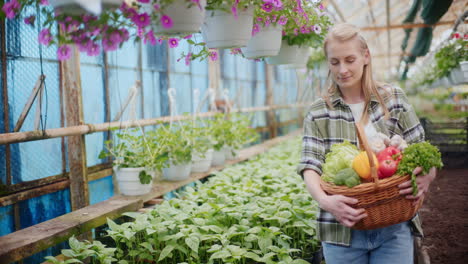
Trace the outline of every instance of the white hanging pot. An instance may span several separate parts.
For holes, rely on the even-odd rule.
[[[145,169],[144,167],[136,168],[119,168],[115,166],[114,170],[120,193],[123,195],[132,196],[138,195],[142,195],[147,193],[151,190],[152,186],[152,181],[148,184],[141,184],[139,177],[139,173]],[[151,173],[148,173],[153,177],[155,176]]]
[[[282,40],[281,45],[280,51],[279,51],[278,55],[271,57],[266,58],[266,62],[269,64],[273,65],[290,64],[294,64],[298,55],[298,46],[294,45],[289,45],[286,40]]]
[[[213,153],[213,159],[211,165],[215,166],[219,166],[224,165],[226,159],[225,155],[225,151],[222,149],[218,151],[215,150]]]
[[[98,1],[88,0],[48,0],[49,4],[56,10],[60,13],[64,13],[68,14],[77,15],[88,13],[91,13],[95,15],[99,15],[103,9],[107,9],[111,8],[115,9],[120,7],[124,0],[102,0]]]
[[[234,151],[234,150],[232,147],[224,147],[223,150],[225,154],[226,160],[230,160],[237,159],[238,157],[238,153]],[[233,153],[233,151],[234,152],[234,156]]]
[[[187,0],[174,0],[174,2],[170,4],[163,10],[163,14],[168,16],[172,19],[173,25],[171,28],[165,28],[159,24],[153,28],[156,34],[173,35],[187,35],[199,32],[205,16],[205,8],[207,0],[199,0],[200,6],[192,2],[188,2]]]
[[[163,168],[163,179],[170,181],[179,181],[188,179],[190,176],[191,167],[191,163],[182,164],[174,165],[172,162],[168,168]]]
[[[275,25],[270,25],[266,27],[261,28],[249,41],[246,47],[241,49],[243,54],[246,58],[253,59],[274,56],[278,55],[281,46],[282,30],[282,26],[277,24]]]
[[[468,83],[468,61],[461,61],[460,64],[460,69],[462,73],[462,78],[460,77],[461,84],[462,83]]]
[[[245,47],[252,36],[251,35],[253,24],[253,14],[254,8],[250,7],[245,10],[238,9],[238,16],[237,18],[230,12],[219,10],[209,10],[206,14],[204,22],[202,26],[202,34],[205,42],[208,48],[216,48],[221,49]]]
[[[198,153],[194,153],[192,156],[192,166],[191,168],[192,172],[205,172],[209,170],[210,168],[213,157],[213,155],[214,150],[210,149],[205,153],[204,157]]]

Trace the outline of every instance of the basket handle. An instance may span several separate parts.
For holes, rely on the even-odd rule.
[[[367,154],[370,166],[371,174],[371,176],[375,184],[375,186],[376,190],[379,186],[379,182],[376,164],[374,163],[373,154],[373,153],[369,145],[368,141],[361,124],[359,122],[355,124],[356,126],[357,135],[359,139],[360,144]]]

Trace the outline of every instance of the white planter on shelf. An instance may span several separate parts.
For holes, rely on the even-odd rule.
[[[172,162],[168,168],[163,168],[163,178],[164,180],[173,181],[179,181],[188,179],[190,177],[191,165],[191,161],[190,163],[174,165]]]
[[[238,153],[235,151],[234,151],[232,147],[224,147],[223,150],[225,154],[226,160],[230,160],[237,159],[238,157]],[[234,153],[236,155],[233,155],[233,151]]]
[[[213,155],[214,149],[210,149],[205,153],[204,157],[198,153],[194,153],[192,156],[192,169],[191,167],[192,172],[205,172],[209,170],[213,159]]]
[[[158,34],[171,35],[187,35],[199,32],[205,16],[205,8],[207,1],[205,0],[199,0],[200,6],[191,2],[184,0],[176,0],[167,6],[164,10],[164,14],[170,16],[173,22],[173,26],[170,28],[165,28],[160,25],[154,26],[154,32]]]
[[[249,41],[246,47],[241,49],[243,54],[246,58],[253,59],[274,56],[278,55],[281,46],[282,30],[282,26],[277,24],[278,25],[270,25],[266,27],[261,28]]]
[[[147,193],[151,190],[152,186],[152,181],[148,184],[141,184],[139,177],[139,173],[145,169],[144,167],[136,168],[117,168],[115,165],[114,170],[119,189],[121,194],[129,196],[142,195]],[[151,173],[148,173],[153,177],[155,176]]]
[[[120,7],[125,0],[106,0],[94,1],[72,0],[49,0],[49,4],[57,10],[58,12],[63,13],[71,14],[75,15],[87,13],[92,13],[96,15],[100,14],[102,10],[111,8],[115,9]]]
[[[208,48],[217,48],[222,49],[233,48],[237,48],[246,46],[251,37],[251,35],[253,24],[253,14],[254,8],[250,7],[245,10],[238,10],[238,16],[237,18],[230,12],[219,10],[210,10],[206,13],[204,22],[202,26],[202,34],[205,42]]]
[[[225,151],[222,149],[218,151],[215,150],[213,153],[213,159],[211,164],[214,166],[217,166],[224,165],[226,159],[225,155]]]

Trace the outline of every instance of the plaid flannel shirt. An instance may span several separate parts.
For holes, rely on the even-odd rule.
[[[311,169],[322,175],[322,164],[325,160],[325,156],[330,150],[331,145],[347,140],[357,146],[357,136],[355,128],[354,119],[350,108],[343,100],[338,92],[330,97],[330,101],[334,109],[329,108],[324,99],[320,98],[313,103],[304,121],[304,131],[301,158],[300,162],[297,168],[297,172],[302,176],[305,169]],[[373,123],[377,131],[385,134],[390,137],[396,134],[401,135],[409,144],[422,141],[424,140],[424,131],[411,105],[409,104],[406,96],[402,89],[386,87],[388,94],[381,91],[385,88],[380,88],[381,94],[385,103],[385,107],[390,111],[390,119],[384,120],[384,112],[376,96],[371,97],[369,112],[369,121]],[[320,213],[317,219],[317,237],[321,241],[339,245],[349,246],[351,241],[351,229],[344,226],[339,223],[332,214],[324,210],[320,209]],[[422,230],[419,218],[417,214],[411,221],[412,230],[415,235],[423,236]]]

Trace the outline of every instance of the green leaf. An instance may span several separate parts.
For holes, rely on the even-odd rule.
[[[302,259],[296,259],[291,262],[293,264],[310,264],[309,262]]]
[[[216,252],[215,253],[211,255],[210,260],[215,259],[223,259],[228,258],[232,256],[230,252],[228,250],[224,249],[223,250]]]
[[[198,253],[200,240],[198,239],[200,238],[193,236],[191,236],[185,239],[185,242],[194,252]]]
[[[174,246],[172,245],[167,245],[161,252],[160,257],[159,255],[158,261],[162,261],[164,259],[174,250]]]

